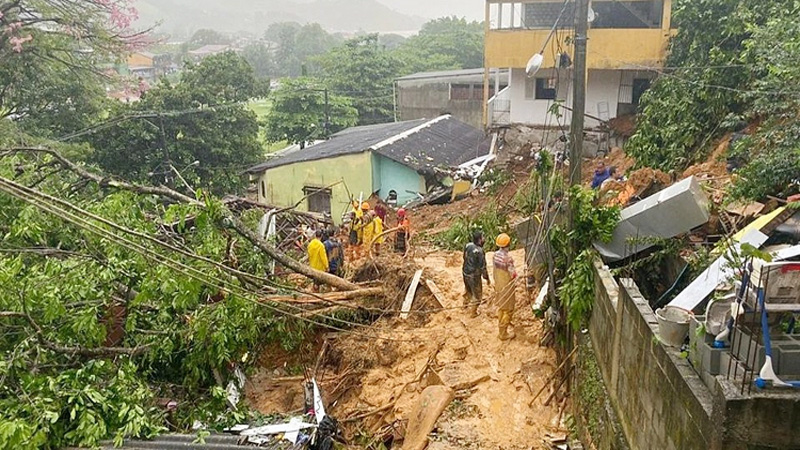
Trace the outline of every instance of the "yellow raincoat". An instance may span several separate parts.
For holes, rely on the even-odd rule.
[[[385,240],[385,236],[381,236],[384,231],[383,220],[377,215],[373,221],[374,227],[374,232],[376,239],[376,244],[382,244]]]
[[[319,239],[315,238],[309,243],[308,248],[309,263],[312,268],[324,272],[329,272],[329,264],[325,247],[323,243]]]
[[[371,245],[372,241],[375,236],[375,223],[373,218],[368,214],[363,217],[362,220],[364,223],[361,228],[362,232],[362,243],[367,247]]]

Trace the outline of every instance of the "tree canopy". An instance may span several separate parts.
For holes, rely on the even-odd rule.
[[[291,144],[303,144],[319,139],[325,139],[329,135],[356,124],[358,120],[358,111],[352,107],[349,98],[328,92],[328,102],[326,106],[324,88],[308,77],[284,80],[280,87],[271,94],[273,104],[266,121],[266,136],[268,141],[273,143],[285,141]]]
[[[711,143],[726,132],[741,132],[744,124],[751,122],[762,123],[745,139],[738,140],[725,156],[741,161],[741,169],[731,191],[735,197],[759,198],[769,194],[789,195],[800,190],[795,181],[800,170],[800,148],[796,144],[800,129],[800,118],[796,115],[798,98],[795,91],[785,88],[800,83],[800,73],[794,69],[800,57],[800,37],[793,22],[798,9],[797,2],[750,0],[681,0],[676,4],[674,18],[679,30],[671,44],[667,66],[673,68],[659,78],[643,97],[636,132],[625,149],[639,164],[667,170],[684,168],[706,156]]]
[[[239,56],[231,51],[206,58],[197,65],[189,64],[184,71],[180,82],[174,85],[164,82],[146,93],[141,102],[128,105],[118,104],[112,111],[113,120],[122,121],[88,135],[87,140],[94,149],[92,160],[107,171],[130,179],[139,180],[179,182],[175,169],[192,185],[199,183],[218,193],[235,193],[242,189],[244,182],[240,174],[244,169],[260,160],[263,152],[258,141],[258,124],[255,114],[243,104],[248,99],[265,95],[265,88],[256,78],[252,68]]]

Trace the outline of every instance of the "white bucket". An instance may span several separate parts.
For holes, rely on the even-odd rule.
[[[676,307],[669,306],[656,310],[655,313],[659,327],[659,336],[662,342],[669,346],[680,347],[684,342],[689,330],[689,324],[691,313],[684,309]]]

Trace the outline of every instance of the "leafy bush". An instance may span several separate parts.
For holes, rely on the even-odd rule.
[[[472,239],[472,235],[475,230],[482,230],[486,238],[485,250],[489,251],[496,250],[494,242],[494,238],[502,233],[507,233],[512,236],[512,249],[516,242],[513,233],[508,224],[508,218],[505,214],[501,213],[496,205],[492,204],[488,204],[485,208],[474,217],[470,217],[463,215],[456,218],[450,228],[434,236],[434,241],[437,246],[449,250],[462,250]]]

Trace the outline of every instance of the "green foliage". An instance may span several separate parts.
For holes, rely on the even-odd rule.
[[[643,98],[636,133],[627,144],[626,151],[637,160],[637,164],[667,170],[682,169],[704,157],[709,143],[725,131],[738,129],[742,120],[761,120],[762,124],[753,135],[739,143],[731,152],[745,163],[731,190],[734,198],[758,199],[768,195],[789,195],[800,191],[798,182],[800,148],[796,143],[799,132],[796,90],[786,88],[800,82],[800,29],[794,19],[800,12],[798,2],[777,0],[700,0],[681,0],[676,5],[673,19],[680,29],[671,44],[667,65],[677,68],[659,79]]]
[[[358,111],[351,106],[350,98],[328,93],[328,106],[325,102],[325,94],[312,79],[304,78],[283,80],[280,88],[275,91],[272,96],[273,105],[267,116],[265,123],[265,133],[267,141],[272,143],[286,141],[292,144],[298,144],[326,138],[326,119],[330,118],[327,132],[333,134],[347,127],[355,125],[358,119]]]
[[[467,243],[471,242],[473,232],[477,230],[483,231],[486,241],[485,250],[490,251],[498,249],[494,242],[495,237],[502,233],[508,233],[512,238],[512,249],[516,243],[515,237],[508,223],[508,216],[499,210],[497,205],[489,203],[478,214],[471,217],[466,215],[458,216],[447,230],[434,235],[434,241],[437,246],[450,250],[463,250]]]
[[[594,202],[597,192],[574,185],[569,191],[569,204],[573,217],[573,229],[568,231],[559,226],[555,226],[551,233],[551,239],[556,273],[563,275],[558,292],[567,314],[567,320],[573,329],[579,329],[590,313],[594,302],[594,273],[593,264],[596,254],[592,248],[594,242],[609,242],[619,220],[619,207],[595,206]]]
[[[216,375],[225,383],[231,374],[231,364],[240,361],[246,352],[256,354],[261,346],[276,343],[291,349],[302,339],[308,327],[291,323],[255,301],[258,294],[245,294],[258,288],[192,257],[168,251],[141,238],[130,238],[145,249],[136,251],[115,239],[100,236],[3,193],[0,197],[0,235],[4,240],[0,256],[0,312],[0,353],[0,449],[45,447],[94,446],[101,440],[152,436],[168,426],[187,431],[195,420],[221,427],[243,419],[242,412],[232,413],[227,410],[224,390],[217,384]],[[42,180],[40,166],[49,168],[50,159],[17,154],[0,157],[0,176],[28,185],[38,181],[37,188],[114,222],[217,261],[226,261],[230,237],[220,225],[219,200],[206,196],[207,210],[185,205],[165,206],[153,198],[81,185],[75,177],[65,172],[54,173]],[[241,270],[263,277],[268,261],[249,245],[232,245],[233,257]],[[0,145],[47,144],[21,134],[0,122]],[[80,349],[92,350],[107,346],[144,350],[135,356],[83,353]],[[115,308],[124,308],[125,315],[120,324],[125,333],[117,341],[107,341],[117,328],[109,322]],[[199,278],[165,263],[167,258],[203,274]],[[167,417],[159,398],[175,400],[179,406]],[[61,146],[63,153],[83,152],[80,146]]]
[[[58,137],[85,127],[89,122],[98,118],[102,111],[104,77],[98,68],[107,62],[114,60],[126,44],[120,29],[111,21],[112,9],[125,8],[126,0],[113,0],[101,2],[63,2],[52,0],[24,0],[0,4],[0,100],[0,118],[12,118],[28,130],[44,135]],[[119,9],[118,17],[125,19],[128,10]],[[68,25],[68,30],[59,29],[59,25]]]
[[[207,45],[222,45],[231,43],[231,39],[219,32],[211,29],[198,29],[192,36],[189,41],[190,45],[198,48]]]
[[[397,57],[405,63],[404,71],[408,73],[437,70],[452,69],[478,68],[483,67],[484,51],[484,32],[483,25],[478,22],[470,22],[465,19],[453,16],[436,19],[425,24],[418,34],[408,39],[399,46],[396,51]]]
[[[85,138],[96,149],[90,160],[109,172],[129,179],[162,183],[166,180],[178,189],[186,190],[169,167],[171,163],[192,186],[199,184],[216,193],[236,193],[243,188],[244,181],[240,175],[242,170],[260,161],[263,152],[258,140],[259,128],[255,114],[242,102],[265,94],[263,85],[257,80],[251,67],[238,55],[229,52],[205,58],[200,64],[187,66],[180,83],[173,85],[165,82],[147,92],[142,101],[131,105],[118,105],[111,111],[114,117],[142,115],[146,117],[127,120],[117,125],[102,128]]]
[[[512,175],[506,170],[495,168],[491,168],[482,173],[478,180],[479,184],[486,187],[486,191],[487,195],[493,196],[506,186],[512,179]]]
[[[327,33],[318,23],[302,25],[294,22],[281,22],[270,25],[264,36],[268,41],[276,43],[277,47],[272,58],[273,71],[269,75],[273,77],[294,77],[303,76],[316,71],[318,67],[315,62],[315,58],[328,52],[340,43],[342,39]]]
[[[394,105],[393,83],[401,63],[395,56],[379,45],[378,35],[372,34],[350,40],[343,45],[316,59],[319,64],[321,77],[335,94],[350,96],[354,107],[358,110],[359,124],[365,125],[389,122],[393,121],[394,115],[393,109]]]

